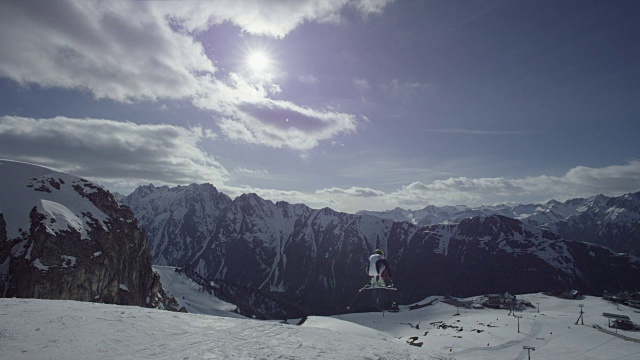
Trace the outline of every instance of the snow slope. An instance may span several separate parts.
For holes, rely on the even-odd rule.
[[[185,307],[189,313],[193,313],[246,319],[247,318],[232,312],[237,306],[223,301],[201,290],[201,287],[183,273],[175,273],[175,267],[165,266],[156,266],[152,269],[160,274],[163,287],[169,294],[173,295],[180,305]]]
[[[170,312],[150,309],[68,301],[56,301],[0,298],[0,347],[3,359],[63,359],[67,360],[106,359],[231,359],[311,359],[438,359],[431,356],[429,351],[408,346],[397,339],[381,339],[348,334],[320,328],[304,327],[255,320]]]
[[[535,308],[516,312],[521,317],[519,334],[516,318],[507,315],[507,310],[480,309],[474,310],[461,309],[458,316],[454,307],[440,302],[411,312],[405,305],[399,312],[348,314],[331,317],[311,317],[301,326],[265,321],[193,314],[173,313],[160,310],[68,301],[21,299],[0,299],[0,345],[3,359],[225,359],[236,357],[244,359],[306,359],[310,358],[363,359],[528,359],[523,346],[533,346],[532,359],[626,359],[640,359],[640,343],[630,341],[599,331],[591,326],[595,324],[607,328],[607,320],[601,316],[604,311],[627,315],[635,322],[640,322],[640,315],[631,308],[608,303],[599,298],[590,297],[580,300],[563,300],[539,294],[517,296],[540,306],[540,314]],[[579,303],[584,305],[584,325],[575,325],[579,312]],[[415,335],[423,347],[410,346],[405,341]],[[638,332],[617,330],[621,334],[640,339]]]
[[[612,304],[597,297],[586,297],[581,300],[564,300],[537,293],[517,297],[528,301],[535,306],[540,302],[540,310],[529,308],[523,311],[516,311],[516,315],[520,317],[520,333],[518,333],[518,319],[508,315],[508,310],[486,309],[459,309],[459,316],[455,307],[441,302],[417,310],[409,311],[407,306],[401,306],[400,313],[384,313],[348,314],[335,317],[342,321],[348,321],[406,341],[411,337],[418,336],[417,342],[424,342],[423,348],[441,352],[448,355],[447,359],[527,359],[527,353],[522,346],[532,346],[537,349],[532,354],[532,359],[640,359],[640,342],[627,341],[594,329],[593,324],[607,329],[609,321],[601,315],[605,312],[628,315],[634,323],[640,323],[640,313],[630,307]],[[579,303],[584,305],[584,325],[575,325],[580,313]],[[640,339],[640,332],[634,331],[617,330],[621,334]]]
[[[607,312],[627,315],[636,323],[640,322],[640,313],[629,307],[608,303],[600,298],[589,297],[579,300],[565,300],[538,294],[529,294],[518,297],[540,306],[540,311],[530,308],[515,313],[520,317],[520,333],[517,319],[504,310],[484,309],[475,310],[459,309],[459,316],[455,307],[441,302],[416,310],[401,305],[401,312],[346,314],[330,317],[311,317],[301,326],[264,321],[197,314],[184,314],[144,308],[64,301],[21,299],[0,299],[0,347],[3,359],[225,359],[236,357],[244,359],[306,359],[310,358],[353,359],[527,359],[527,353],[522,346],[533,346],[532,359],[601,359],[640,359],[640,343],[626,340],[597,330],[592,325],[607,328],[607,320],[600,314]],[[584,305],[584,325],[575,325],[580,310],[579,303]],[[640,332],[617,330],[621,334],[640,340]],[[406,343],[410,337],[417,337],[422,347],[411,346]]]
[[[623,305],[612,304],[600,298],[588,296],[580,300],[565,300],[537,293],[516,296],[540,307],[540,311],[530,308],[515,313],[520,317],[520,333],[518,333],[518,319],[508,315],[508,311],[485,308],[477,310],[463,309],[458,310],[442,302],[416,310],[409,310],[409,306],[400,306],[401,312],[346,314],[330,317],[310,316],[301,328],[323,328],[350,336],[361,336],[382,341],[392,341],[399,340],[405,343],[412,337],[419,337],[416,341],[425,343],[419,350],[436,359],[526,359],[526,352],[522,346],[532,346],[537,348],[532,354],[532,359],[640,359],[640,343],[627,341],[596,330],[593,325],[608,329],[608,320],[600,315],[605,312],[627,315],[636,323],[640,323],[640,311]],[[185,298],[194,303],[211,301],[211,296],[206,293],[198,292],[196,283],[181,288],[179,284],[189,284],[190,280],[183,274],[176,274],[173,267],[154,266],[161,275],[161,280],[173,294],[186,294]],[[584,325],[575,325],[580,309],[579,304],[584,305]],[[616,330],[621,334],[640,340],[640,332]],[[214,300],[212,307],[229,305],[219,300]],[[201,308],[191,307],[190,311],[198,313]],[[185,291],[189,286],[197,291]],[[179,296],[175,296],[180,302],[185,301]],[[422,303],[433,300],[428,297]],[[298,321],[289,321],[292,325]]]
[[[520,316],[520,333],[518,333],[518,319],[508,315],[508,310],[482,309],[478,310],[464,309],[457,310],[452,306],[441,302],[416,310],[409,310],[409,306],[400,306],[401,312],[346,314],[329,317],[310,316],[302,326],[327,329],[350,335],[362,336],[383,341],[391,339],[398,339],[406,343],[410,337],[419,337],[416,341],[425,343],[421,349],[433,351],[432,355],[440,359],[527,359],[523,346],[536,346],[535,359],[640,359],[640,344],[623,340],[594,329],[593,324],[607,329],[608,321],[600,315],[605,312],[627,315],[636,323],[640,323],[640,310],[610,303],[598,297],[586,297],[580,300],[565,300],[537,293],[516,296],[536,306],[539,304],[541,310],[529,308],[523,311],[516,311],[516,316]],[[176,283],[189,282],[185,275],[173,274],[178,281],[168,279],[165,275],[170,275],[174,268],[155,266],[156,271],[161,270],[162,282],[176,294],[180,294],[181,289],[175,287]],[[210,295],[198,292],[184,297],[195,301],[209,301]],[[580,313],[579,304],[584,305],[584,325],[574,325]],[[616,330],[621,334],[640,340],[640,332]],[[434,299],[428,297],[422,304]],[[288,322],[295,325],[296,320]],[[217,300],[218,305],[225,303]]]

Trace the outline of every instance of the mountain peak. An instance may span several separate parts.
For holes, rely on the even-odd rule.
[[[47,230],[53,233],[73,229],[79,232],[83,238],[87,238],[87,231],[94,226],[99,226],[107,230],[107,215],[88,199],[88,195],[97,191],[106,192],[100,185],[96,185],[85,179],[37,165],[21,162],[5,160],[0,160],[0,182],[3,186],[0,190],[0,212],[4,213],[5,220],[7,224],[7,236],[11,238],[19,236],[30,228],[31,221],[29,214],[33,208],[38,208],[46,219]]]

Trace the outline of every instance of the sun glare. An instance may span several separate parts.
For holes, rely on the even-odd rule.
[[[268,56],[264,52],[260,51],[255,51],[248,55],[247,62],[248,66],[256,73],[261,73],[267,71],[270,65],[270,60]]]

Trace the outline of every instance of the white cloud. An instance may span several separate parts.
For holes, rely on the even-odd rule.
[[[353,212],[360,210],[388,210],[396,207],[418,209],[430,205],[457,205],[461,204],[473,206],[502,203],[539,203],[553,199],[564,201],[572,198],[593,196],[599,194],[614,196],[640,191],[640,161],[631,161],[626,164],[600,168],[576,167],[568,171],[565,175],[556,177],[543,175],[516,179],[500,178],[479,178],[475,179],[463,177],[445,179],[424,183],[418,181],[410,183],[394,191],[385,192],[367,187],[331,188],[321,189],[313,192],[291,191],[245,186],[235,186],[230,184],[216,185],[222,191],[233,198],[244,193],[255,193],[264,198],[275,202],[284,201],[294,204],[302,203],[315,209],[329,207],[338,211]],[[257,176],[274,176],[267,171],[238,168],[233,173]]]
[[[287,148],[297,150],[308,150],[318,145],[319,141],[330,139],[340,134],[357,131],[358,121],[355,115],[326,110],[319,110],[300,106],[288,101],[265,98],[267,92],[262,85],[249,84],[237,74],[231,74],[227,83],[218,82],[210,87],[210,91],[207,96],[196,100],[197,106],[219,112],[226,115],[217,120],[223,134],[230,139],[251,143],[260,144],[276,148]]]
[[[77,119],[62,117],[41,119],[5,116],[0,118],[0,157],[31,162],[52,167],[78,175],[100,180],[105,183],[115,184],[119,187],[134,187],[142,183],[152,182],[171,185],[208,182],[219,184],[226,182],[229,175],[226,169],[210,155],[197,146],[204,141],[216,139],[211,131],[196,127],[189,129],[168,125],[139,125],[133,123],[99,119]]]
[[[384,196],[385,194],[384,192],[368,188],[354,187],[348,189],[334,188],[320,190],[316,192],[316,194],[325,195],[325,194],[330,195],[346,195],[356,197],[375,197]]]
[[[408,97],[413,97],[420,96],[426,91],[434,90],[434,86],[430,84],[411,81],[402,82],[398,79],[394,79],[389,82],[380,84],[379,87],[381,91],[388,94],[392,96],[403,98]]]
[[[287,0],[271,1],[251,0],[247,1],[225,0],[188,2],[178,1],[164,1],[156,2],[155,6],[163,12],[171,15],[190,31],[201,31],[213,25],[228,21],[238,26],[244,31],[256,35],[265,35],[275,37],[283,37],[300,25],[305,22],[335,23],[341,21],[341,10],[347,6],[351,6],[358,10],[364,17],[381,12],[391,0],[301,0],[293,1]]]
[[[258,169],[251,169],[244,167],[238,167],[233,170],[234,173],[239,174],[251,176],[261,177],[270,175],[268,174],[270,173],[266,170]]]
[[[640,190],[640,161],[635,160],[623,165],[618,165],[596,168],[578,166],[570,170],[562,176],[551,176],[543,175],[516,179],[502,178],[482,178],[474,179],[462,177],[433,181],[427,184],[419,182],[414,182],[388,195],[396,204],[407,206],[424,206],[429,204],[444,205],[464,204],[471,205],[478,205],[502,202],[537,202],[553,199],[562,201],[578,197],[587,197],[599,194],[615,196]]]
[[[8,0],[0,4],[0,75],[27,86],[33,84],[48,87],[85,90],[97,97],[123,102],[166,99],[192,99],[194,105],[219,113],[222,134],[236,140],[279,148],[305,150],[315,147],[318,142],[355,129],[357,124],[353,115],[319,109],[311,109],[285,101],[269,99],[271,95],[282,93],[280,86],[272,82],[252,84],[237,74],[220,74],[206,54],[202,45],[196,38],[198,33],[216,24],[231,22],[247,33],[282,37],[304,22],[337,22],[344,7],[352,7],[366,15],[379,13],[388,1],[341,0],[269,1],[126,1],[122,0],[104,1],[26,1]],[[286,112],[296,124],[284,127],[277,123]],[[312,77],[306,77],[306,81],[318,81]]]
[[[640,191],[640,161],[631,161],[626,164],[596,168],[579,166],[572,169],[562,176],[550,176],[544,175],[515,179],[499,177],[493,178],[475,178],[458,177],[424,183],[418,181],[410,183],[396,190],[388,192],[362,187],[339,188],[335,187],[319,190],[312,193],[287,192],[259,189],[244,189],[250,192],[255,192],[275,201],[279,200],[278,196],[285,196],[288,202],[313,204],[317,207],[328,206],[340,211],[353,212],[360,210],[388,210],[396,207],[416,209],[431,205],[457,205],[461,204],[473,206],[500,203],[538,203],[553,199],[564,201],[572,198],[593,196],[599,194],[614,196]]]
[[[72,89],[85,89],[98,98],[108,98],[120,101],[153,100],[164,98],[191,98],[207,91],[207,86],[216,70],[212,62],[205,54],[202,44],[194,38],[195,33],[227,21],[235,24],[248,33],[282,37],[304,22],[336,22],[340,17],[340,13],[346,6],[353,6],[365,15],[381,11],[387,1],[338,0],[272,1],[241,1],[229,0],[207,1],[132,1],[118,0],[106,1],[86,0],[30,1],[8,0],[0,3],[0,75],[21,83]],[[316,78],[306,77],[312,81]]]
[[[371,14],[377,14],[381,13],[384,8],[388,4],[393,2],[395,0],[355,0],[355,6],[361,13],[365,17]]]
[[[354,79],[353,82],[355,88],[361,93],[367,93],[371,88],[370,84],[369,83],[366,79]]]
[[[314,84],[318,83],[319,79],[315,76],[311,75],[299,75],[298,78],[299,81],[306,84]]]
[[[162,98],[181,98],[194,96],[199,90],[199,80],[196,74],[213,73],[216,69],[204,53],[202,45],[186,34],[173,31],[161,15],[148,8],[149,2],[103,1],[3,1],[0,5],[0,46],[3,50],[0,54],[0,75],[16,81],[21,84],[37,84],[44,87],[55,87],[71,89],[84,89],[90,92],[97,98],[110,98],[118,101],[151,100]]]
[[[442,128],[438,129],[425,129],[421,131],[431,132],[453,134],[481,135],[522,135],[531,133],[534,131],[514,130],[484,130],[472,129],[450,128]]]

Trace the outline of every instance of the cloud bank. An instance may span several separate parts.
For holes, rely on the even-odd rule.
[[[587,197],[599,194],[614,196],[640,191],[640,160],[633,160],[626,164],[595,168],[580,166],[571,169],[562,176],[553,176],[543,175],[514,179],[501,177],[491,178],[478,178],[456,177],[424,183],[419,181],[413,182],[391,192],[382,192],[371,189],[352,188],[346,189],[333,188],[317,191],[315,195],[330,201],[337,207],[346,211],[369,210],[386,210],[398,207],[416,209],[431,205],[456,205],[461,204],[474,206],[509,202],[528,203],[538,203],[553,199],[564,201],[572,198]]]
[[[542,175],[513,179],[503,177],[487,178],[455,177],[428,182],[414,181],[395,190],[385,192],[367,187],[330,188],[307,192],[232,186],[228,184],[230,173],[216,159],[201,148],[204,141],[215,141],[216,136],[213,132],[198,127],[189,129],[170,125],[146,125],[102,119],[78,119],[62,117],[43,119],[5,116],[0,118],[0,157],[36,163],[102,181],[106,187],[131,190],[139,185],[151,182],[163,185],[182,185],[192,183],[211,183],[232,196],[253,192],[273,201],[283,200],[293,203],[304,203],[313,207],[330,207],[340,211],[353,212],[360,210],[387,210],[397,207],[417,209],[429,205],[479,205],[512,202],[528,203],[545,201],[550,199],[565,200],[602,194],[611,196],[640,191],[640,160],[632,160],[625,164],[596,168],[581,166],[574,167],[561,176]],[[268,171],[259,172],[237,167],[234,173],[267,176]]]
[[[77,119],[62,117],[43,119],[5,116],[0,118],[0,157],[30,162],[55,168],[81,176],[97,179],[108,185],[132,189],[141,184],[152,182],[171,185],[208,182],[216,184],[224,184],[228,179],[229,173],[214,157],[198,147],[201,142],[215,140],[215,135],[211,131],[200,128],[187,129],[169,125],[139,125],[134,123],[100,119]]]

